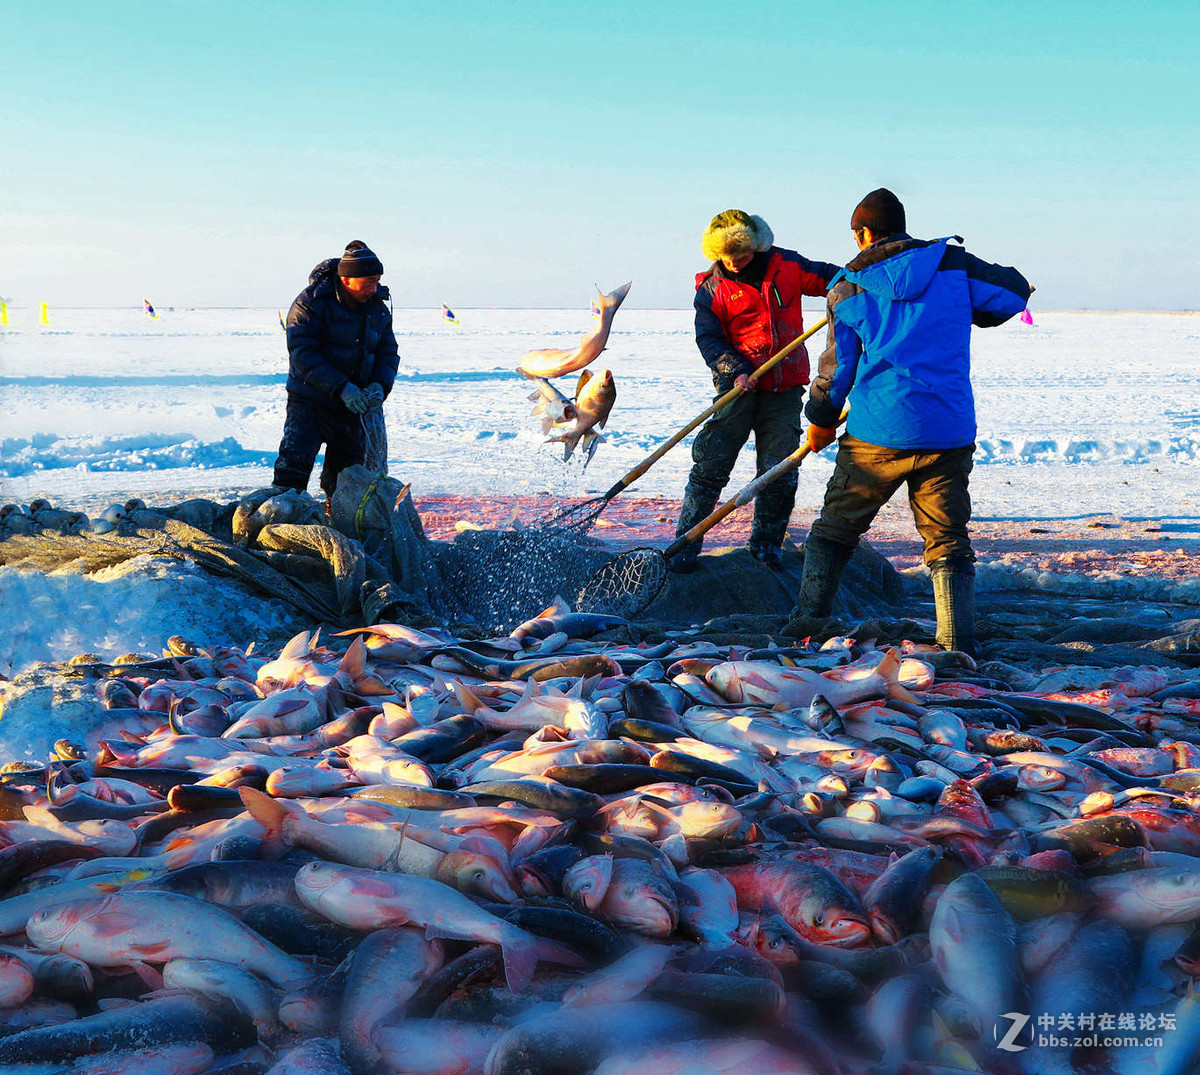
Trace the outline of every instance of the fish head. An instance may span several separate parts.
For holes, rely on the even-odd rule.
[[[459,850],[446,854],[436,867],[435,878],[451,885],[466,895],[477,896],[503,903],[515,903],[518,898],[510,872],[495,858],[481,851]]]
[[[37,948],[53,950],[60,948],[74,929],[91,918],[107,904],[107,898],[81,898],[66,901],[39,909],[27,921],[25,933]]]
[[[594,912],[601,904],[612,880],[614,864],[614,859],[609,855],[596,855],[581,860],[569,869],[564,876],[562,886],[564,894],[569,898],[574,899],[590,912]]]
[[[673,933],[678,925],[678,906],[672,895],[642,878],[634,877],[610,885],[603,901],[601,910],[604,916],[647,936],[665,937]]]
[[[745,931],[745,944],[777,967],[797,967],[801,961],[800,949],[802,942],[797,933],[779,915],[767,915],[755,919]]]
[[[307,863],[298,870],[294,882],[296,890],[302,901],[311,906],[319,906],[321,900],[327,897],[331,890],[345,878],[344,870],[335,864],[318,860]]]
[[[813,913],[808,923],[807,937],[815,942],[838,947],[858,947],[869,943],[872,931],[871,925],[863,915],[857,912],[834,906],[826,906]]]
[[[740,827],[743,819],[741,814],[734,806],[718,801],[696,801],[684,803],[673,811],[679,819],[681,831],[688,836],[716,838],[733,832]]]

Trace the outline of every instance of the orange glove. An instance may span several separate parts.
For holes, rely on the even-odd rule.
[[[818,453],[835,441],[837,434],[836,428],[823,427],[811,423],[807,428],[807,445],[812,452]]]

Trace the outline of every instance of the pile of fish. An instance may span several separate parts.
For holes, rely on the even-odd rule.
[[[1200,818],[1200,682],[1190,669],[1096,669],[1089,682],[1020,693],[983,674],[967,654],[848,638],[755,650],[700,641],[618,644],[620,621],[556,606],[504,636],[477,642],[385,623],[348,632],[331,648],[305,632],[268,660],[231,645],[202,651],[175,637],[163,659],[75,669],[96,678],[98,720],[78,742],[60,741],[46,763],[10,763],[0,778],[0,1070],[11,1073],[355,1073],[879,1075],[970,1070],[1037,1075],[1082,1071],[1185,1075],[1200,1064],[1200,1007],[1188,984],[1200,970]]]
[[[591,332],[585,335],[575,349],[549,348],[526,352],[519,360],[518,372],[535,383],[535,390],[528,398],[537,404],[532,413],[542,419],[542,431],[550,442],[564,443],[564,460],[569,460],[576,447],[581,445],[587,467],[603,437],[597,430],[604,427],[616,399],[615,383],[610,370],[604,369],[595,372],[585,369],[606,348],[614,316],[631,289],[631,283],[627,283],[606,294],[598,292],[593,304],[593,314],[597,323]],[[574,401],[563,395],[548,379],[580,371]]]

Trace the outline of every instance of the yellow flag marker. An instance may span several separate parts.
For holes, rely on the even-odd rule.
[[[40,305],[40,325],[49,326],[48,304],[49,303],[43,302]]]
[[[6,326],[10,324],[8,313],[7,304],[3,302],[0,302],[0,326]]]

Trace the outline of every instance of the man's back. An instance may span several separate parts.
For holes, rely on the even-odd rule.
[[[841,403],[850,398],[851,412],[846,431],[862,441],[890,448],[948,449],[973,443],[975,435],[974,403],[970,380],[970,335],[972,323],[999,323],[1023,309],[1025,280],[1015,270],[987,264],[946,239],[929,241],[898,234],[870,246],[851,262],[829,295],[834,344],[821,356],[815,395],[828,394],[831,414],[825,418],[832,425]]]

